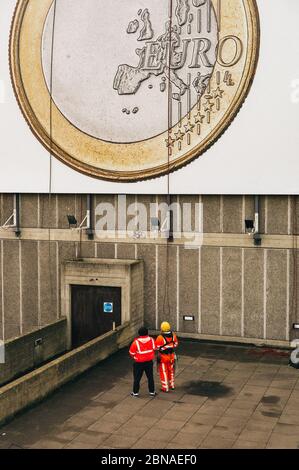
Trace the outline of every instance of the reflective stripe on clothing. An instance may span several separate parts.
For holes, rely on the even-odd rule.
[[[147,354],[152,352],[152,348],[151,350],[142,351],[138,351],[138,354]]]
[[[136,341],[136,344],[139,354],[144,354],[146,352],[151,352],[151,351],[156,349],[155,343],[154,339],[149,337],[149,338],[151,341],[151,349],[150,349],[147,351],[141,351],[140,343],[141,344],[143,344],[143,342],[141,342],[138,338],[134,341]]]
[[[148,354],[155,350],[155,343],[152,337],[151,339],[150,337],[151,341],[151,349],[145,350],[141,350],[141,345],[139,344],[143,344],[137,339],[134,341],[136,341],[137,351],[138,349],[138,354]]]
[[[177,337],[175,333],[172,333],[171,336],[159,335],[156,340],[155,345],[159,352],[159,357],[161,362],[170,363],[174,363],[175,359],[175,355],[174,353],[175,349],[178,345],[178,341]]]
[[[161,365],[160,376],[161,380],[162,390],[168,391],[169,387],[168,386],[168,382],[167,375],[166,366],[163,362]]]
[[[161,383],[161,387],[163,391],[169,391],[169,387],[174,388],[175,375],[174,374],[174,365],[169,362],[170,363],[165,363],[161,362],[159,366],[160,379]]]
[[[155,343],[152,337],[147,336],[145,337],[140,337],[135,339],[131,345],[129,352],[132,358],[137,362],[146,362],[154,360]]]

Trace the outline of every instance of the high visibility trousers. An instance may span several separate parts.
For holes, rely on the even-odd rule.
[[[159,369],[161,384],[162,391],[169,391],[169,387],[173,389],[174,389],[174,363],[169,362],[165,363],[161,362],[159,365]]]

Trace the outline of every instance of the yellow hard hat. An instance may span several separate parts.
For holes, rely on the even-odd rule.
[[[171,327],[169,323],[165,321],[166,322],[162,322],[161,325],[161,331],[164,332],[169,332],[171,329]]]

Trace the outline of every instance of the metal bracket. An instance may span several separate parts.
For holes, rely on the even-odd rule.
[[[14,207],[13,212],[8,218],[5,222],[0,228],[5,229],[3,230],[10,229],[14,230],[16,236],[19,237],[21,234],[21,232],[19,224],[19,217],[20,219],[19,212],[19,196],[18,194],[14,194]]]
[[[16,210],[15,208],[13,212],[10,216],[2,226],[1,228],[3,229],[16,228]],[[9,223],[12,221],[12,224]]]

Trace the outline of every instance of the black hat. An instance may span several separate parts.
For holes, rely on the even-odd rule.
[[[147,336],[148,334],[148,329],[145,327],[141,327],[138,332],[139,336]]]

